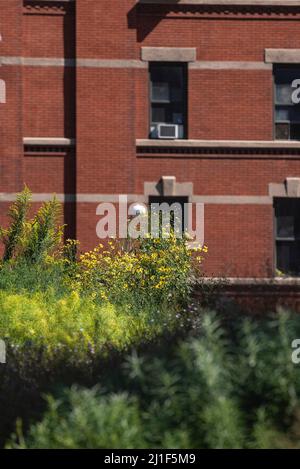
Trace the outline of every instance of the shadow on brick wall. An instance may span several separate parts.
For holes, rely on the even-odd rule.
[[[137,35],[137,42],[142,42],[156,27],[165,16],[172,10],[177,7],[173,3],[177,3],[181,0],[174,0],[172,5],[159,5],[159,11],[153,8],[158,5],[142,4],[138,3],[128,12],[127,17],[128,29],[136,29]]]

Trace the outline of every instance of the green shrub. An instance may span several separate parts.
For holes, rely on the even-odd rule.
[[[81,298],[78,293],[73,292],[66,296],[58,298],[49,291],[27,294],[12,293],[0,290],[0,336],[6,341],[8,346],[12,348],[16,346],[26,348],[28,344],[42,351],[46,358],[57,357],[72,357],[76,361],[85,360],[86,355],[92,350],[94,354],[106,353],[108,349],[124,350],[129,346],[140,341],[150,339],[154,336],[161,333],[168,324],[169,327],[176,322],[168,310],[154,311],[147,309],[136,311],[129,305],[117,306],[107,302],[100,304],[94,302],[92,298]]]
[[[61,215],[61,205],[54,196],[52,200],[43,204],[32,221],[27,224],[27,235],[22,255],[25,260],[30,263],[40,263],[45,260],[46,256],[57,250],[61,243],[62,242],[63,228],[58,225],[58,221]]]
[[[23,418],[25,427],[31,419],[36,420],[43,408],[42,393],[76,382],[92,385],[99,379],[99,367],[119,359],[131,347],[153,343],[157,338],[177,330],[182,321],[181,304],[186,301],[191,288],[195,260],[181,239],[135,241],[129,249],[116,241],[77,258],[78,243],[72,240],[62,244],[63,229],[58,223],[62,206],[55,200],[44,203],[32,219],[28,217],[31,193],[26,187],[10,210],[11,225],[1,232],[5,253],[0,266],[0,338],[5,340],[7,348],[7,364],[0,367],[0,445],[14,426],[18,416]]]
[[[10,208],[8,214],[11,221],[10,225],[7,229],[0,228],[0,237],[4,245],[4,250],[3,261],[7,262],[13,259],[24,260],[31,263],[39,263],[45,260],[46,256],[58,250],[62,240],[63,228],[57,224],[61,214],[61,205],[54,196],[51,201],[43,203],[33,219],[29,220],[27,218],[30,207],[31,193],[29,189],[25,187],[22,193],[18,194],[16,201]]]
[[[48,398],[48,410],[43,421],[32,428],[25,443],[19,431],[19,436],[22,442],[22,447],[40,449],[46,448],[51,449],[60,448],[64,449],[81,448],[89,449],[106,448],[143,448],[144,444],[143,435],[140,418],[140,414],[136,400],[130,398],[125,394],[112,395],[105,397],[98,394],[96,390],[79,390],[72,388],[67,393],[66,397],[67,401],[58,401]]]
[[[82,254],[79,260],[75,277],[73,283],[75,289],[93,294],[97,297],[119,303],[130,302],[138,305],[151,304],[167,304],[174,307],[186,303],[193,289],[195,277],[199,272],[202,257],[199,253],[206,252],[206,248],[194,250],[189,249],[184,239],[177,239],[173,233],[169,238],[151,238],[141,239],[131,243],[129,248],[124,246],[124,242],[110,241],[106,247],[100,245],[92,251]]]
[[[10,445],[20,447],[81,448],[128,448],[132,447],[185,448],[243,448],[297,446],[300,382],[299,373],[291,361],[291,342],[300,335],[300,318],[283,313],[263,320],[253,320],[234,317],[231,321],[217,314],[186,307],[199,273],[204,248],[195,253],[188,249],[184,240],[172,236],[167,239],[145,239],[126,244],[112,241],[76,258],[77,243],[73,241],[62,246],[63,228],[57,224],[61,208],[55,199],[43,205],[32,220],[27,219],[31,192],[25,189],[10,210],[11,226],[0,233],[4,246],[4,255],[0,268],[0,338],[6,340],[9,362],[0,368],[0,442],[7,438],[18,416],[24,420],[24,439],[20,429]],[[45,405],[41,397],[45,392],[60,396],[60,388],[75,383],[88,387],[98,385],[97,389],[70,388],[58,400],[48,397],[48,408],[41,422],[37,424]],[[143,348],[143,353],[134,353],[122,364],[122,357],[131,347]],[[178,342],[178,336],[191,333],[183,343]],[[174,341],[167,340],[167,333],[174,334]],[[33,423],[28,433],[29,422]]]
[[[82,298],[76,293],[72,293],[68,296],[57,297],[48,291],[44,293],[19,294],[0,291],[0,337],[5,340],[7,347],[7,364],[0,367],[0,447],[14,429],[16,418],[21,417],[26,429],[29,422],[37,420],[44,408],[43,395],[74,383],[91,386],[100,380],[107,388],[111,382],[119,382],[120,362],[130,347],[153,343],[169,331],[176,330],[176,318],[167,309],[153,310],[145,308],[139,311],[133,309],[129,304],[126,308],[108,303],[95,303],[92,299]]]
[[[92,296],[98,301],[106,301],[138,307],[151,306],[155,308],[164,306],[176,308],[187,302],[199,273],[203,252],[207,251],[206,247],[190,250],[185,239],[177,238],[173,230],[166,239],[161,232],[159,238],[149,238],[136,240],[109,240],[105,247],[101,244],[92,251],[81,254],[77,261],[76,254],[78,242],[69,240],[63,245],[62,241],[64,227],[58,224],[61,214],[61,205],[55,197],[50,201],[43,204],[32,219],[28,219],[31,194],[26,187],[9,210],[11,225],[6,229],[1,228],[0,235],[5,247],[3,261],[1,265],[2,286],[11,290],[19,288],[29,291],[39,291],[35,284],[44,289],[44,284],[37,278],[39,274],[49,281],[49,287],[57,291],[57,285],[63,285],[65,291],[78,291],[81,295]],[[38,282],[27,281],[35,277]],[[24,274],[23,282],[20,273]],[[60,278],[56,277],[59,272]]]
[[[16,437],[12,441],[11,446],[32,447],[83,448],[96,446],[109,448],[116,443],[113,435],[118,434],[118,447],[123,448],[143,446],[147,448],[238,448],[298,447],[297,437],[300,385],[298,369],[291,363],[289,344],[300,331],[300,318],[283,313],[276,317],[260,321],[236,319],[234,323],[223,323],[215,313],[205,313],[202,317],[199,335],[171,348],[170,344],[141,356],[134,352],[119,371],[118,380],[113,387],[114,393],[98,394],[93,391],[72,389],[66,392],[63,402],[50,401],[50,407],[41,423],[33,425],[24,442]],[[105,436],[97,429],[102,428],[103,419],[110,411],[117,390],[124,405],[123,414],[126,419],[129,413],[136,416],[130,430],[140,435],[136,440],[129,442],[127,436],[118,433],[118,423],[112,418]],[[74,416],[84,414],[90,398],[92,408],[98,408],[103,417],[95,411],[85,419],[74,420]],[[94,435],[98,430],[99,434],[96,444]]]
[[[68,283],[67,278],[66,266],[63,262],[59,262],[38,264],[31,264],[23,260],[19,260],[16,262],[7,262],[0,264],[0,289],[6,292],[30,294],[35,293],[45,293],[49,290],[53,296],[61,297],[71,293],[71,289]]]
[[[30,202],[31,197],[31,193],[27,187],[25,187],[24,191],[18,195],[15,203],[10,207],[8,215],[11,221],[10,227],[6,229],[0,228],[0,237],[4,245],[4,251],[3,260],[8,261],[14,256],[22,244],[24,240],[24,236],[26,224],[26,218],[28,213]]]

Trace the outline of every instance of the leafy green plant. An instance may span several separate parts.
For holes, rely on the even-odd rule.
[[[55,251],[58,252],[62,240],[63,230],[64,226],[59,226],[58,223],[61,213],[61,205],[54,196],[51,201],[43,203],[35,216],[31,221],[27,219],[28,213],[30,208],[31,194],[30,190],[25,186],[24,190],[18,195],[15,203],[10,207],[8,215],[11,221],[10,226],[6,229],[0,228],[0,237],[4,245],[4,249],[3,262],[11,261],[13,259],[20,260],[24,260],[29,263],[40,263],[45,260],[46,256],[51,254]]]
[[[25,230],[26,222],[26,218],[28,213],[31,197],[31,193],[29,189],[25,187],[22,193],[18,194],[16,201],[9,209],[9,217],[11,221],[10,227],[6,229],[2,228],[0,230],[0,237],[4,245],[4,251],[3,260],[8,261],[17,253],[24,240],[23,239]]]
[[[28,225],[28,231],[26,243],[23,254],[25,260],[32,263],[38,263],[44,260],[47,255],[51,254],[55,248],[57,249],[61,242],[64,228],[58,225],[58,221],[61,214],[61,205],[54,196],[52,200],[43,204],[32,221]]]

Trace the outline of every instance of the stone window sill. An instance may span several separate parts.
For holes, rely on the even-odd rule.
[[[23,144],[26,145],[48,146],[74,146],[75,144],[75,139],[64,138],[56,137],[52,138],[42,137],[27,137],[23,138]]]
[[[204,148],[226,148],[231,149],[233,148],[250,149],[300,149],[300,141],[261,141],[217,140],[172,140],[150,139],[136,139],[136,146],[140,148],[145,148],[149,147],[154,148]]]

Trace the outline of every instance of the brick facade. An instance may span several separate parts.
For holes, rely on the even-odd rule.
[[[144,182],[157,182],[164,176],[175,176],[179,183],[192,182],[194,199],[205,201],[205,242],[210,248],[205,264],[205,272],[208,276],[249,277],[272,277],[274,273],[274,240],[273,201],[268,189],[271,183],[283,184],[288,177],[300,177],[300,142],[286,143],[274,147],[273,103],[274,99],[272,64],[265,62],[265,49],[300,49],[300,1],[238,1],[218,2],[195,0],[191,1],[79,0],[0,0],[0,78],[6,82],[6,104],[0,104],[0,217],[2,222],[10,199],[26,183],[37,197],[56,192],[65,200],[65,221],[69,224],[68,235],[79,238],[85,250],[96,245],[97,201],[120,194],[133,194],[144,197]],[[148,63],[141,60],[141,47],[196,48],[196,61],[188,64],[188,141],[176,146],[171,142],[160,146],[148,140],[149,126],[149,94]],[[49,139],[38,144],[35,139]]]

